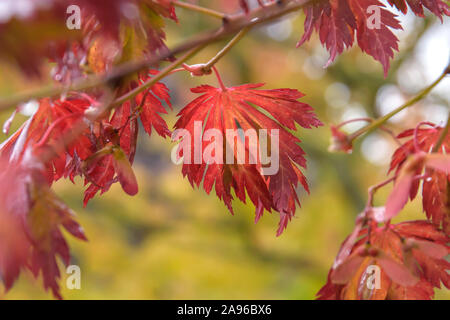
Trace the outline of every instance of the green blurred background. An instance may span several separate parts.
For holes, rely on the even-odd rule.
[[[352,230],[355,217],[364,208],[367,187],[385,179],[390,156],[397,146],[385,133],[374,133],[358,142],[352,155],[327,153],[330,136],[329,125],[353,118],[368,116],[377,117],[402,104],[406,99],[439,76],[449,60],[450,44],[450,22],[448,18],[441,24],[433,18],[418,19],[408,15],[402,19],[405,31],[399,33],[401,48],[385,80],[381,66],[356,48],[346,52],[328,69],[322,68],[329,56],[315,37],[301,48],[294,48],[303,31],[303,15],[293,15],[288,19],[254,30],[217,65],[226,84],[230,86],[251,82],[266,82],[266,88],[296,88],[307,95],[303,100],[313,106],[325,126],[318,129],[297,131],[308,156],[307,176],[311,187],[311,196],[299,190],[302,207],[281,237],[275,237],[278,220],[276,214],[266,213],[258,224],[254,225],[254,206],[235,202],[235,217],[231,215],[215,195],[208,196],[201,190],[194,190],[181,174],[181,168],[170,161],[170,153],[174,144],[155,135],[150,138],[141,130],[135,168],[141,192],[135,197],[127,197],[117,184],[106,194],[93,200],[86,208],[82,207],[83,190],[81,180],[75,185],[63,180],[55,185],[56,192],[76,211],[89,239],[88,243],[79,242],[67,235],[73,256],[72,263],[81,266],[82,290],[67,290],[65,284],[67,276],[62,268],[62,295],[68,299],[313,299],[323,284],[341,243]],[[416,124],[419,120],[444,121],[450,101],[450,83],[448,78],[424,101],[404,112],[390,122],[389,127],[397,133]],[[174,108],[166,118],[171,127],[175,122],[177,112],[196,96],[188,89],[204,83],[216,85],[215,77],[191,78],[186,72],[170,76],[165,81],[172,91]],[[168,22],[169,47],[188,39],[191,35],[219,26],[216,20],[178,9],[180,24]],[[52,298],[30,274],[22,273],[19,281],[7,295],[1,294],[5,299],[47,299]],[[2,65],[0,75],[0,95],[6,96],[25,88],[36,87],[43,83],[25,79],[10,66]],[[397,220],[422,219],[420,201],[409,203]],[[209,47],[189,63],[205,63],[225,44],[221,43]],[[388,187],[377,194],[376,202],[381,205],[390,191]],[[226,5],[225,10],[232,10],[225,1],[202,1],[207,6]],[[436,298],[450,299],[449,290],[438,290]],[[16,129],[26,117],[18,116],[11,129]],[[352,131],[360,127],[356,124],[345,127]],[[3,122],[10,114],[4,112],[0,116]]]

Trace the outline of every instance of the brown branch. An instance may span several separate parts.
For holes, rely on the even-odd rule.
[[[203,7],[193,4],[181,1],[174,0],[170,2],[173,4],[171,5],[182,8],[196,12],[220,19],[224,19],[226,15],[223,13],[207,8]]]
[[[450,68],[450,64],[440,76],[440,77],[431,84],[424,89],[411,99],[402,105],[398,107],[384,116],[381,117],[373,121],[366,126],[351,134],[349,137],[350,142],[354,142],[354,140],[360,137],[369,133],[383,125],[391,118],[397,114],[401,111],[415,104],[425,98],[449,73]]]
[[[138,87],[128,92],[114,101],[112,104],[112,107],[116,107],[133,98],[148,88],[152,86],[164,78],[190,58],[196,54],[207,45],[201,45],[189,51],[186,54],[165,68],[155,76],[145,82]]]
[[[223,20],[223,25],[217,30],[200,35],[176,47],[172,50],[140,61],[125,63],[115,68],[106,75],[97,75],[86,78],[76,82],[70,86],[53,86],[41,88],[35,91],[22,93],[8,98],[0,98],[0,111],[16,106],[21,103],[34,99],[57,96],[70,91],[82,91],[106,84],[112,84],[116,83],[125,77],[151,67],[168,58],[200,46],[208,45],[221,40],[230,35],[234,34],[247,27],[251,28],[277,19],[302,8],[315,0],[299,0],[283,1],[279,0],[262,7],[256,8],[247,14],[243,13],[226,16]]]

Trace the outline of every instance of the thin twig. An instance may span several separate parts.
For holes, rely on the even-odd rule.
[[[242,13],[224,17],[224,25],[215,31],[206,33],[196,37],[176,47],[172,50],[161,54],[155,55],[150,58],[139,61],[133,61],[125,63],[114,68],[106,75],[96,75],[80,80],[69,86],[53,86],[41,88],[28,92],[23,93],[7,98],[0,99],[0,110],[16,107],[20,103],[35,99],[57,96],[70,91],[82,91],[110,83],[114,83],[127,76],[148,68],[153,66],[164,60],[202,45],[208,45],[218,41],[247,27],[253,28],[258,25],[277,19],[295,11],[298,11],[315,0],[294,0],[288,2],[284,1],[280,2],[276,1],[265,6],[256,8],[248,14]]]
[[[227,43],[227,44],[221,51],[217,53],[217,55],[210,60],[210,61],[205,64],[204,69],[206,73],[210,71],[213,66],[224,56],[247,34],[250,29],[250,27],[245,27],[231,40]]]
[[[114,101],[112,105],[114,107],[120,105],[129,100],[133,98],[139,94],[152,86],[170,74],[178,67],[202,50],[206,45],[201,45],[189,51],[179,59],[178,59],[165,68],[154,77],[148,80],[138,87],[128,92]]]
[[[188,3],[181,1],[180,1],[175,0],[171,1],[172,5],[189,10],[197,12],[216,18],[220,19],[224,19],[226,15],[223,13],[214,10],[189,3]]]
[[[366,126],[355,132],[349,136],[349,140],[352,141],[378,128],[399,112],[413,105],[427,96],[445,77],[448,73],[448,67],[435,82],[430,85],[424,89],[417,95],[405,103],[389,113],[384,116],[377,119],[372,122]]]

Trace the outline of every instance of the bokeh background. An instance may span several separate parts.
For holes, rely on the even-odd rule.
[[[359,117],[378,117],[400,105],[415,93],[438,77],[450,59],[450,18],[445,18],[443,23],[431,16],[421,20],[409,14],[401,18],[405,30],[398,33],[401,49],[392,64],[388,77],[384,78],[381,66],[356,48],[346,52],[328,69],[322,68],[329,56],[315,37],[301,48],[294,48],[303,31],[303,15],[294,14],[287,19],[254,30],[217,65],[228,86],[252,82],[266,82],[266,88],[296,88],[307,95],[303,100],[313,106],[326,126],[312,130],[299,129],[298,134],[308,155],[307,175],[311,188],[311,196],[299,190],[302,207],[281,237],[275,237],[278,220],[276,214],[266,214],[258,224],[254,225],[254,206],[235,202],[236,213],[233,217],[215,195],[208,196],[201,190],[194,190],[181,174],[181,168],[171,163],[170,154],[174,144],[157,136],[148,138],[141,129],[135,168],[141,192],[135,197],[127,197],[117,184],[106,194],[93,200],[85,209],[82,205],[83,189],[80,179],[75,186],[65,180],[54,185],[56,192],[76,211],[89,239],[88,243],[79,242],[67,235],[73,256],[72,263],[81,266],[82,290],[65,289],[66,274],[62,268],[62,295],[67,299],[311,299],[326,281],[327,273],[343,240],[353,229],[355,216],[364,208],[367,187],[385,179],[389,160],[397,145],[386,133],[376,132],[358,141],[352,155],[327,153],[330,136],[329,125]],[[396,134],[424,119],[442,124],[447,117],[450,99],[450,79],[445,79],[428,98],[393,118],[388,125]],[[215,77],[192,78],[186,73],[178,73],[164,80],[171,89],[174,108],[166,118],[170,125],[175,124],[177,112],[196,96],[188,89],[204,83],[216,85]],[[188,39],[191,35],[219,26],[214,19],[178,9],[180,24],[169,22],[167,30],[169,47]],[[48,299],[52,298],[32,276],[24,272],[9,294],[0,293],[2,299]],[[10,66],[0,64],[0,96],[8,96],[20,90],[39,86],[43,83],[27,79]],[[397,220],[424,219],[420,204],[418,200],[408,204]],[[202,63],[210,59],[225,43],[210,46],[189,63]],[[229,1],[199,1],[206,6],[234,10]],[[34,108],[31,102],[23,114],[15,119],[12,129],[16,129]],[[377,193],[376,202],[381,205],[391,189],[386,188]],[[450,299],[449,290],[436,290],[436,298]],[[361,123],[345,126],[349,133],[359,128]],[[0,114],[2,122],[9,117],[8,111]]]

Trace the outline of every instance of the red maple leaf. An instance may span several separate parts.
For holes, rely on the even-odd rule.
[[[151,136],[153,127],[158,134],[164,138],[170,134],[167,124],[160,115],[167,112],[163,105],[162,100],[171,108],[169,89],[162,83],[157,83],[150,88],[137,95],[135,99],[126,102],[113,113],[110,121],[103,121],[94,134],[94,138],[97,147],[96,152],[85,168],[78,168],[77,174],[85,176],[85,183],[90,185],[85,192],[84,204],[87,205],[88,201],[100,191],[102,194],[108,191],[113,183],[120,182],[125,192],[130,195],[135,195],[137,191],[137,182],[131,168],[135,156],[138,133],[138,118],[140,119],[145,131]],[[129,90],[132,90],[159,72],[151,69],[148,73],[139,77],[139,82],[135,81],[130,84]],[[126,156],[122,157],[122,150]]]
[[[162,103],[163,100],[171,109],[171,104],[169,90],[165,84],[161,83],[157,83],[147,90],[137,95],[136,99],[136,104],[139,108],[138,112],[145,131],[150,135],[152,134],[152,126],[160,136],[164,138],[170,135],[171,133],[166,123],[160,115],[161,114],[168,114]],[[141,75],[139,79],[142,84],[153,76],[158,74],[158,71],[151,69],[147,75]]]
[[[394,6],[403,13],[406,14],[408,10],[408,5],[414,14],[420,17],[424,17],[424,7],[431,11],[434,14],[442,20],[442,15],[450,15],[449,7],[446,3],[441,0],[387,0],[393,6]]]
[[[422,199],[423,209],[426,213],[428,218],[432,220],[436,225],[442,226],[446,233],[450,234],[450,207],[449,202],[450,196],[449,192],[450,188],[450,175],[442,170],[437,170],[436,168],[420,165],[416,167],[416,175],[423,173]],[[432,151],[442,133],[443,128],[439,127],[426,129],[420,128],[407,130],[397,136],[400,138],[413,137],[396,150],[392,158],[390,167],[390,171],[395,170],[399,172],[406,163],[408,156],[412,155],[418,152],[424,152],[428,153]],[[411,183],[409,191],[410,199],[414,199],[419,189],[420,184],[420,180],[416,180]],[[437,152],[440,154],[445,154],[446,150],[450,150],[450,134],[447,134],[441,146]]]
[[[175,139],[183,139],[179,147],[179,156],[183,158],[183,175],[187,177],[192,185],[200,185],[203,181],[203,188],[209,194],[215,184],[216,195],[224,201],[229,210],[233,213],[231,188],[242,202],[246,202],[246,192],[256,207],[256,221],[260,218],[264,210],[280,212],[280,222],[277,234],[281,234],[290,219],[294,216],[296,206],[299,202],[296,191],[299,182],[308,191],[307,181],[299,167],[306,168],[305,153],[298,144],[300,140],[290,133],[287,129],[296,130],[296,123],[305,128],[317,127],[321,125],[310,106],[297,100],[304,96],[299,91],[291,89],[260,90],[261,84],[248,84],[230,88],[217,88],[205,85],[192,89],[193,93],[201,93],[202,95],[182,109],[175,127],[177,130],[184,129],[190,134],[187,137],[184,132],[175,131]],[[269,163],[262,163],[258,150],[264,149],[261,136],[256,132],[261,129],[266,131],[269,146],[274,141],[273,132],[279,132],[279,150],[270,150],[272,156],[277,155],[279,162],[279,171],[270,175],[264,174],[261,170],[268,167]],[[212,159],[204,160],[204,154],[209,154]],[[227,138],[227,132],[231,132],[234,136]],[[197,147],[185,149],[188,145]],[[238,149],[243,151],[239,157]],[[195,136],[201,134],[200,138]]]
[[[113,183],[120,182],[127,194],[134,195],[137,191],[137,184],[131,168],[135,156],[138,133],[138,119],[140,118],[146,132],[150,135],[153,127],[162,138],[168,136],[170,132],[165,121],[161,118],[160,114],[167,113],[162,100],[171,108],[169,89],[162,83],[156,83],[152,87],[137,95],[135,99],[126,102],[114,111],[110,120],[102,118],[93,122],[71,143],[64,150],[56,150],[55,147],[62,137],[69,135],[74,128],[83,121],[91,121],[85,118],[86,112],[90,107],[96,108],[98,104],[95,99],[85,94],[78,98],[70,96],[64,100],[55,100],[45,99],[41,100],[37,111],[19,130],[0,146],[0,155],[7,158],[12,157],[20,158],[25,150],[30,147],[36,156],[45,153],[54,153],[45,164],[49,183],[68,176],[73,182],[75,176],[84,176],[85,184],[89,184],[85,194],[84,205],[99,191],[103,193],[109,190]],[[151,70],[139,77],[139,81],[132,81],[124,92],[129,92],[159,72],[155,70]],[[126,155],[124,159],[122,152]]]
[[[366,228],[359,232],[358,240],[354,239],[350,250],[343,253],[342,248],[335,263],[328,276],[328,282],[318,293],[319,299],[365,299],[378,300],[431,299],[434,295],[434,288],[440,288],[442,282],[448,289],[450,285],[450,264],[445,258],[450,251],[449,238],[432,224],[426,221],[411,221],[394,225],[379,227],[373,226],[372,231],[369,236]],[[375,269],[380,270],[378,287],[373,283],[374,275],[369,273]],[[348,246],[347,240],[343,245]]]
[[[305,24],[305,32],[297,46],[301,45],[311,37],[313,31],[316,30],[319,34],[320,40],[326,47],[330,53],[330,58],[327,65],[334,61],[338,54],[342,53],[345,48],[350,48],[354,42],[354,34],[356,33],[358,45],[361,49],[383,65],[385,75],[387,75],[391,59],[393,58],[394,50],[398,50],[398,40],[390,29],[401,29],[401,26],[394,14],[389,11],[377,0],[326,0],[317,2],[305,8],[306,17]],[[380,13],[379,17],[380,21],[372,21],[373,12],[369,10],[371,8],[378,8]]]
[[[58,100],[42,99],[39,104],[39,108],[32,117],[25,122],[19,130],[14,133],[11,137],[0,146],[0,155],[5,158],[11,158],[20,159],[23,155],[24,151],[30,148],[37,154],[48,151],[54,143],[59,141],[61,136],[67,135],[84,117],[84,113],[92,105],[90,100],[70,97],[65,100]],[[75,156],[85,159],[92,153],[92,144],[89,138],[85,135],[81,135],[77,140],[69,144],[65,152],[59,152],[52,157],[45,165],[49,182],[55,181],[64,176],[65,172],[67,159]]]
[[[77,238],[81,240],[87,240],[81,227],[74,219],[74,213],[48,189],[44,188],[40,185],[34,188],[35,195],[32,195],[33,204],[27,218],[27,231],[31,235],[32,243],[32,250],[30,254],[30,269],[36,278],[41,271],[43,277],[44,287],[46,289],[50,288],[55,296],[61,299],[58,282],[60,275],[59,269],[56,260],[57,255],[61,258],[65,266],[70,265],[70,251],[61,231],[64,229]]]
[[[21,270],[26,268],[33,272],[36,278],[42,273],[44,289],[51,289],[56,298],[61,298],[57,281],[60,276],[60,272],[56,260],[58,255],[65,265],[69,265],[70,259],[69,248],[60,229],[64,229],[74,236],[82,240],[86,240],[83,230],[74,219],[74,213],[51,192],[42,164],[32,156],[30,151],[26,151],[23,158],[19,161],[8,161],[5,157],[0,158],[3,170],[0,174],[0,218],[2,225],[0,229],[0,272],[7,291],[17,278]]]
[[[326,65],[328,65],[334,61],[338,54],[341,54],[345,48],[349,48],[353,45],[354,37],[354,32],[357,26],[354,15],[347,0],[338,0],[336,1],[320,1],[309,6],[305,10],[306,15],[305,26],[305,32],[302,38],[296,46],[299,47],[310,38],[314,29],[319,32],[320,40],[330,52],[330,57]]]
[[[26,185],[22,182],[25,176],[17,165],[12,165],[4,158],[0,157],[0,163],[2,170],[0,173],[0,274],[6,291],[10,289],[20,273],[22,268],[25,268],[30,248],[30,244],[27,236],[23,228],[23,217],[27,215],[29,200]]]

